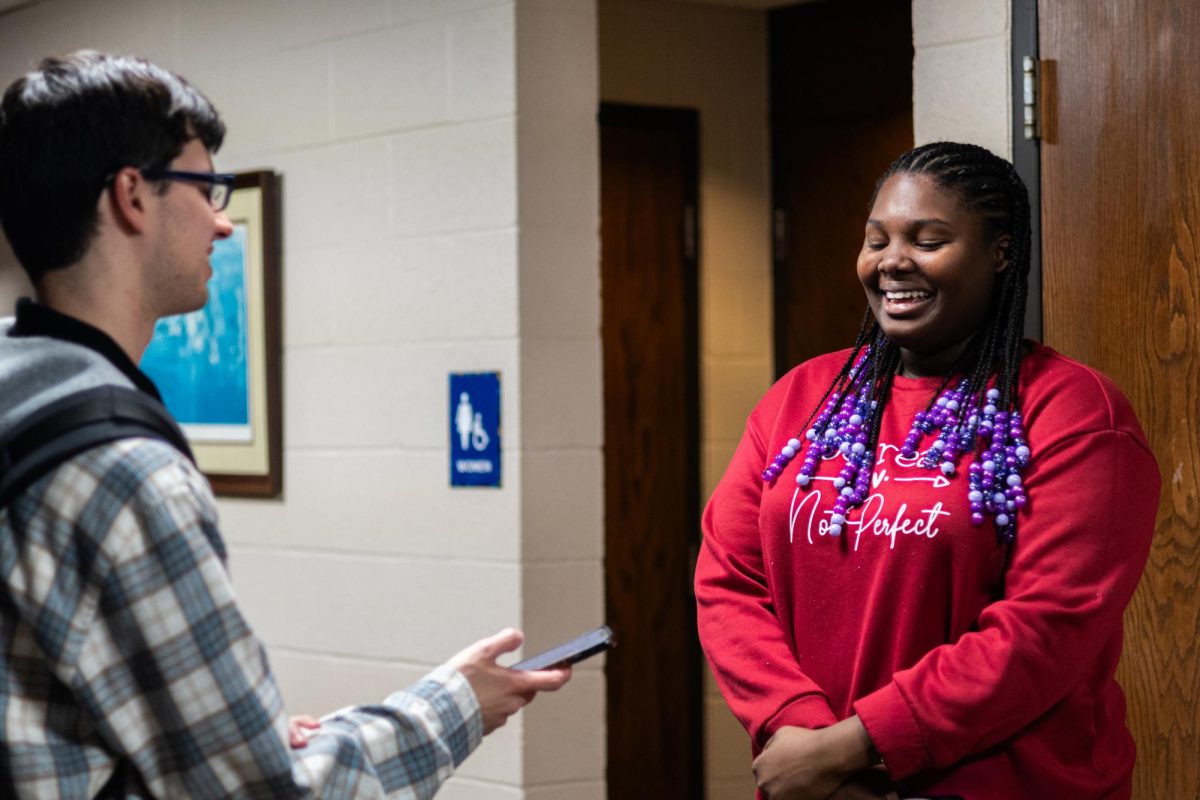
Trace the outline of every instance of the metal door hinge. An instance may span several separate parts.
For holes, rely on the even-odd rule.
[[[1031,56],[1023,56],[1023,99],[1024,121],[1024,139],[1029,140],[1035,140],[1041,138],[1041,122],[1038,105],[1038,61]]]

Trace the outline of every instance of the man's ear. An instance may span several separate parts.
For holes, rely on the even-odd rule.
[[[1003,234],[994,241],[992,247],[992,251],[994,267],[994,271],[997,275],[1003,272],[1010,266],[1010,257],[1012,238],[1011,234]]]
[[[146,215],[148,195],[154,188],[135,167],[125,167],[116,173],[106,194],[110,197],[112,215],[118,226],[131,233],[141,233],[145,231],[147,223]]]

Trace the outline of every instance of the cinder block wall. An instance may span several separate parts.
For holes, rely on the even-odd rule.
[[[239,600],[268,648],[291,713],[319,713],[384,697],[474,640],[507,625],[521,625],[530,636],[528,652],[600,622],[603,614],[600,366],[599,359],[595,13],[592,0],[105,0],[52,0],[0,13],[0,79],[5,85],[44,55],[85,47],[143,55],[187,77],[213,99],[230,127],[217,169],[273,168],[283,175],[284,396],[285,492],[281,501],[221,500],[220,508]],[[449,800],[603,798],[603,676],[594,661],[559,696],[545,697],[484,744],[441,795]],[[448,372],[496,369],[503,373],[503,489],[448,489]],[[25,287],[8,252],[0,256],[0,301],[6,309]]]
[[[981,145],[1006,158],[1011,158],[1011,82],[1010,78],[1011,12],[1009,0],[913,0],[913,28],[915,51],[913,82],[914,139],[917,144],[940,140],[965,141]]]

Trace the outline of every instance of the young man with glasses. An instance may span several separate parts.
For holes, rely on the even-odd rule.
[[[290,725],[263,650],[239,610],[224,566],[225,554],[210,488],[188,458],[157,439],[133,438],[100,445],[73,457],[27,487],[0,511],[0,797],[216,798],[369,797],[428,798],[486,734],[541,691],[559,688],[570,675],[566,668],[522,673],[495,665],[496,656],[520,646],[520,633],[508,630],[473,645],[414,685],[378,704],[340,711],[306,734]],[[233,176],[213,173],[211,155],[222,142],[225,127],[207,99],[177,76],[139,59],[84,52],[46,61],[10,86],[0,101],[0,225],[34,286],[37,300],[19,300],[15,319],[0,321],[0,437],[37,410],[80,390],[105,385],[133,388],[160,402],[155,386],[136,366],[160,317],[196,310],[206,302],[212,244],[233,230],[225,214]]]

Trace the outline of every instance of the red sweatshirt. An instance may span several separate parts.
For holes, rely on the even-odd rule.
[[[760,473],[789,438],[797,436],[849,353],[844,351],[816,358],[795,368],[770,389],[749,417],[746,431],[703,516],[704,542],[696,572],[700,638],[727,703],[751,735],[755,753],[780,726],[824,727],[857,713],[891,774],[905,792],[959,794],[968,799],[1128,797],[1136,747],[1125,725],[1125,696],[1113,678],[1122,648],[1122,615],[1146,563],[1161,484],[1157,466],[1128,401],[1106,377],[1047,348],[1034,344],[1022,362],[1019,403],[1033,457],[1023,476],[1029,503],[1019,514],[1015,545],[999,545],[990,517],[981,528],[970,525],[966,481],[968,455],[949,479],[897,456],[914,414],[926,407],[942,379],[897,377],[882,422],[872,495],[851,514],[840,538],[827,535],[834,492],[831,482],[843,463],[840,455],[823,463],[807,490],[793,482],[802,457],[795,458],[775,483],[765,488]]]

